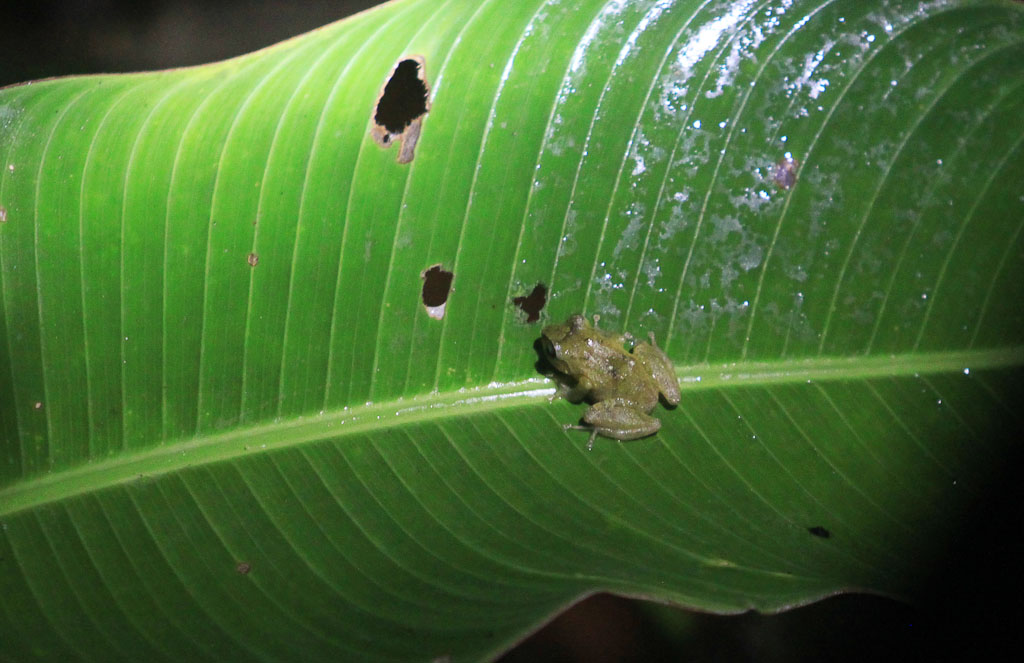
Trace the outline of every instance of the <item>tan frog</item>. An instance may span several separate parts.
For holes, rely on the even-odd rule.
[[[593,327],[582,315],[571,315],[565,324],[549,325],[542,330],[541,345],[546,358],[556,370],[572,379],[575,383],[565,395],[571,402],[586,400],[593,403],[582,417],[587,426],[566,425],[566,429],[593,430],[587,445],[591,450],[596,434],[620,440],[632,440],[650,435],[660,430],[661,422],[649,414],[657,405],[660,393],[670,405],[677,405],[680,399],[680,387],[672,363],[650,335],[651,342],[635,344],[631,353],[625,350],[625,342],[634,340],[631,335],[603,331],[596,327],[599,318],[595,315]]]

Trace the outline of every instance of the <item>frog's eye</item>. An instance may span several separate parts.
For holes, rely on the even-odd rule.
[[[549,358],[557,358],[557,349],[550,339],[546,337],[542,337],[542,348],[545,355]]]

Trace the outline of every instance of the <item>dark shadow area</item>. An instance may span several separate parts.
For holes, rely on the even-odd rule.
[[[1014,659],[1024,641],[1020,631],[1024,616],[1020,595],[1022,584],[1018,570],[1024,557],[1024,520],[1021,516],[1024,494],[1019,469],[1024,461],[1018,430],[996,431],[1008,452],[987,493],[970,509],[957,536],[940,555],[926,583],[917,589],[914,605],[876,596],[851,594],[836,596],[804,607],[773,615],[752,613],[736,616],[716,616],[605,595],[592,596],[563,614],[500,659],[503,663],[548,662],[628,663],[644,661],[736,662],[748,661],[786,663],[888,661],[1001,660]]]
[[[46,77],[88,73],[126,72],[203,64],[244,54],[303,33],[378,4],[380,0],[34,0],[30,2],[0,2],[0,24],[3,30],[4,49],[0,64],[0,86]]]
[[[500,659],[504,663],[549,662],[560,661],[576,663],[634,663],[662,661],[724,662],[745,661],[770,662],[892,660],[893,644],[911,638],[915,628],[912,607],[873,596],[854,595],[831,598],[808,607],[776,615],[748,614],[726,617],[697,613],[605,595],[598,595],[580,603]]]
[[[601,594],[586,599],[561,615],[500,659],[501,663],[530,663],[543,661],[573,663],[639,663],[643,661],[671,660],[675,653],[673,641],[651,618],[642,605],[634,601],[605,594]]]

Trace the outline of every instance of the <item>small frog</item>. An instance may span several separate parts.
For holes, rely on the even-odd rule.
[[[594,404],[582,415],[587,426],[566,425],[567,429],[593,430],[586,448],[591,450],[596,434],[620,440],[632,440],[650,435],[660,430],[661,422],[648,414],[656,407],[660,393],[670,405],[677,405],[680,399],[679,383],[670,360],[656,344],[652,333],[649,343],[636,343],[630,353],[624,349],[625,341],[633,341],[632,335],[607,332],[596,328],[599,317],[595,315],[593,327],[581,314],[568,317],[567,323],[547,326],[542,330],[541,345],[546,358],[556,370],[575,380],[575,385],[564,395],[574,403],[584,399]]]

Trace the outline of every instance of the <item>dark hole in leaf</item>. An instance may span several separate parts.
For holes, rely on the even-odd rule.
[[[247,562],[241,562],[236,565],[236,571],[240,574],[244,575],[248,574],[251,570],[251,564]]]
[[[389,134],[400,134],[411,124],[413,120],[427,112],[427,99],[428,93],[425,81],[420,76],[421,63],[410,58],[400,61],[387,83],[377,105],[374,117],[375,123],[383,127]]]
[[[424,59],[419,56],[411,56],[401,60],[395,68],[383,89],[373,112],[373,126],[370,133],[374,140],[383,148],[388,148],[397,140],[400,144],[397,162],[401,164],[408,164],[414,159],[416,146],[422,129],[423,117],[429,110],[429,87],[424,75]]]
[[[542,283],[538,283],[528,295],[513,298],[513,303],[521,309],[527,314],[527,323],[532,323],[539,320],[539,315],[546,303],[547,289]]]
[[[813,535],[822,538],[830,538],[831,534],[830,531],[823,527],[819,526],[808,527],[808,531]]]
[[[422,277],[424,282],[422,292],[423,304],[428,307],[436,307],[444,305],[447,301],[453,280],[453,273],[445,270],[439,265],[434,265],[423,273]]]

